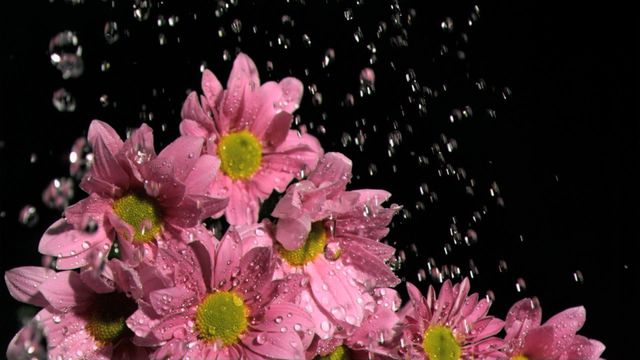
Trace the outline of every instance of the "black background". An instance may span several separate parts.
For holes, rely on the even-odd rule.
[[[199,89],[200,66],[203,61],[225,82],[232,63],[222,57],[226,49],[232,58],[238,49],[253,57],[264,80],[293,75],[322,92],[322,104],[314,104],[308,90],[299,109],[300,123],[319,138],[326,151],[342,151],[354,160],[354,179],[350,188],[366,187],[385,188],[405,210],[394,220],[388,240],[405,254],[397,273],[424,288],[434,279],[419,280],[416,273],[431,261],[439,268],[457,266],[463,275],[474,274],[473,290],[485,294],[489,289],[496,297],[491,313],[502,318],[511,304],[524,296],[538,296],[546,318],[563,309],[582,304],[587,308],[587,323],[580,333],[605,342],[608,359],[630,359],[638,316],[633,307],[638,288],[637,179],[633,174],[638,165],[637,30],[631,9],[613,3],[559,7],[556,3],[499,1],[493,2],[400,1],[396,8],[391,1],[339,1],[276,2],[240,0],[220,16],[216,15],[217,2],[153,1],[147,20],[135,20],[131,2],[92,2],[76,5],[60,1],[2,3],[0,127],[0,239],[3,271],[18,266],[40,264],[36,246],[42,231],[60,215],[41,202],[41,192],[54,177],[68,177],[68,153],[74,140],[84,134],[92,117],[108,121],[120,134],[146,120],[155,130],[157,150],[177,135],[180,107],[189,89]],[[84,75],[64,81],[49,61],[48,42],[58,31],[75,30],[83,47]],[[18,329],[17,304],[2,286],[2,348]],[[59,113],[51,104],[52,92],[63,86],[76,97],[77,109],[70,113]],[[375,94],[359,97],[358,74],[366,65],[376,72]],[[18,223],[19,210],[28,203],[37,206],[40,221],[31,228]],[[453,216],[462,238],[470,227],[479,234],[477,244],[455,244],[456,232],[450,232]],[[103,31],[106,21],[117,21],[121,38],[112,45],[105,43]],[[439,161],[433,144],[445,148],[442,136],[456,139],[458,147]],[[470,105],[474,115],[450,123],[449,114]],[[388,157],[389,134],[400,134],[403,140],[393,148],[394,156]],[[465,170],[466,180],[441,174],[448,167]],[[321,64],[327,48],[335,49],[336,59],[325,68]],[[157,25],[158,15],[179,17],[176,25]],[[371,54],[365,45],[375,43],[377,62],[367,65]],[[406,73],[415,74],[419,91],[412,91]],[[449,16],[453,21],[453,31],[442,30],[441,23]],[[478,21],[467,24],[475,5],[480,9]],[[354,140],[359,131],[367,138],[361,150]],[[238,35],[230,27],[235,18],[243,23]],[[464,193],[471,177],[475,183],[473,196]],[[385,21],[387,29],[379,38],[376,34],[380,21]],[[347,92],[355,96],[354,106],[344,105]],[[491,197],[489,190],[495,181],[501,194]],[[521,277],[527,288],[517,292],[515,284]],[[286,49],[278,43],[278,35],[291,42]],[[363,40],[356,42],[352,34],[360,27]],[[418,190],[423,182],[430,188],[425,197]],[[400,14],[400,27],[393,26],[393,14]],[[473,211],[481,211],[482,220],[472,221]],[[575,271],[581,271],[585,281],[574,281]],[[301,34],[311,37],[311,47],[305,46]],[[99,70],[104,60],[112,65],[108,71]],[[416,110],[421,98],[427,113]],[[216,35],[221,26],[227,32],[223,38]],[[106,94],[109,100],[105,106],[98,99]],[[78,189],[73,202],[84,197]],[[166,43],[161,45],[158,39],[162,32]],[[369,175],[372,162],[378,171]],[[351,9],[352,21],[344,16]]]

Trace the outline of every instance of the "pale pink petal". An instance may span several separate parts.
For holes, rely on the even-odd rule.
[[[400,280],[391,269],[383,260],[368,252],[365,248],[354,242],[346,242],[342,245],[344,250],[345,261],[355,268],[361,275],[356,278],[365,280],[361,283],[368,289],[372,289],[378,287],[392,287],[398,284]]]
[[[78,268],[88,263],[87,255],[95,248],[104,246],[104,244],[110,242],[106,233],[104,227],[99,227],[95,232],[90,233],[75,229],[73,225],[67,223],[64,219],[60,219],[50,226],[45,232],[39,243],[38,251],[43,254],[65,259],[67,261],[57,263],[58,269]]]
[[[220,160],[216,157],[209,155],[202,155],[197,160],[193,166],[188,176],[184,179],[185,189],[185,195],[205,195],[209,189],[213,180],[218,173],[220,165]]]
[[[315,326],[309,314],[304,311],[298,306],[291,303],[277,303],[267,306],[261,322],[250,326],[258,332],[269,332],[282,335],[289,338],[288,341],[295,341],[292,337],[297,337],[302,343],[303,348],[307,348],[311,344],[312,336],[308,336],[308,330],[313,331]]]
[[[259,211],[259,200],[250,196],[249,186],[246,182],[238,181],[234,181],[231,185],[229,196],[229,202],[225,211],[226,219],[231,225],[240,225],[249,224],[257,222]]]
[[[539,326],[541,323],[542,314],[540,306],[529,298],[525,298],[515,303],[509,310],[505,319],[505,330],[509,333],[511,328],[514,326],[518,327],[523,326],[522,331],[527,332],[529,328]]]
[[[187,304],[193,303],[197,301],[196,294],[189,290],[181,287],[173,287],[164,289],[156,290],[150,293],[149,298],[151,304],[153,308],[158,315],[164,315],[178,312]]]
[[[66,208],[64,212],[66,221],[78,227],[81,227],[88,224],[92,219],[98,226],[102,226],[102,220],[106,212],[111,210],[112,206],[110,199],[101,198],[97,193],[92,193],[86,198],[79,201],[73,205]]]
[[[205,69],[203,73],[201,83],[201,87],[208,102],[209,107],[213,109],[217,107],[218,99],[223,93],[223,88],[220,82],[217,78],[209,69]]]
[[[158,154],[157,158],[151,161],[148,166],[147,173],[145,177],[149,179],[154,179],[159,182],[171,181],[174,177],[182,182],[189,175],[199,158],[204,141],[204,139],[193,136],[181,136],[166,147]],[[165,181],[162,175],[171,177]]]
[[[88,137],[88,141],[93,147],[96,143],[98,138],[100,139],[109,152],[113,155],[117,154],[123,146],[123,142],[120,137],[117,133],[111,126],[104,122],[99,120],[93,120],[89,126]]]
[[[243,110],[248,92],[252,91],[258,87],[260,83],[256,66],[249,57],[241,53],[235,59],[229,78],[227,85],[227,89],[223,95],[221,115],[216,120],[216,126],[219,133],[224,134],[234,130],[237,122],[241,119]]]
[[[241,239],[235,228],[230,228],[224,235],[219,243],[216,255],[214,267],[214,275],[212,281],[213,286],[221,290],[228,290],[231,286],[231,277],[237,275],[240,270],[240,262],[242,254]]]
[[[590,339],[576,334],[569,348],[563,355],[562,360],[598,360],[605,349],[605,345],[600,342],[596,340]]]
[[[179,126],[180,134],[184,136],[196,136],[204,138],[207,138],[209,135],[208,131],[195,121],[188,119],[183,119]]]
[[[48,280],[40,285],[39,290],[51,306],[59,310],[64,311],[71,308],[81,309],[88,304],[90,300],[94,295],[90,288],[83,283],[79,274],[72,271],[65,271],[56,274],[56,276]]]
[[[42,307],[47,306],[47,301],[39,291],[40,285],[54,276],[55,271],[42,267],[26,266],[12,269],[6,272],[4,277],[7,288],[12,297],[19,301]]]
[[[279,85],[282,90],[282,97],[278,105],[279,108],[289,113],[292,113],[298,108],[304,92],[304,87],[301,81],[295,78],[291,77],[286,77],[279,82]]]
[[[102,138],[98,136],[92,146],[95,159],[91,169],[81,182],[80,187],[88,193],[95,192],[105,196],[110,197],[121,195],[128,187],[130,182],[128,174],[121,166],[114,155],[109,151]]]
[[[115,291],[114,275],[109,265],[105,265],[106,258],[106,254],[96,254],[96,258],[91,265],[85,268],[79,273],[83,283],[89,287],[94,292],[100,294],[109,293]]]
[[[183,119],[180,125],[181,135],[188,135],[199,136],[204,133],[202,137],[206,137],[211,133],[216,133],[213,121],[209,115],[204,110],[199,102],[197,92],[191,92],[186,99],[181,111],[181,118]],[[190,123],[185,123],[187,121]]]
[[[332,196],[345,189],[346,185],[351,181],[352,161],[342,154],[335,152],[326,153],[320,160],[315,170],[309,176],[308,180],[314,183],[316,186],[328,188],[328,192],[327,196]]]
[[[305,272],[309,275],[312,292],[315,299],[324,309],[340,321],[345,321],[349,324],[358,327],[363,319],[363,307],[358,304],[358,299],[361,295],[362,289],[352,282],[351,277],[344,266],[336,266],[336,263],[327,261],[323,256],[318,256],[312,263],[305,265]]]
[[[263,139],[265,132],[270,125],[273,119],[280,110],[276,105],[280,100],[282,96],[282,91],[280,86],[272,80],[262,85],[254,92],[250,94],[250,100],[244,110],[244,115],[249,125],[249,130],[259,139]]]
[[[302,217],[296,218],[285,218],[279,219],[276,229],[276,238],[283,247],[288,250],[293,250],[301,247],[308,236],[311,229],[311,219],[304,213]]]
[[[269,332],[249,332],[241,338],[241,341],[249,350],[254,352],[267,358],[282,359],[304,359],[304,349],[301,340],[297,335],[293,335]],[[263,339],[258,340],[258,336]]]
[[[584,324],[586,317],[586,311],[583,305],[565,310],[555,315],[545,322],[544,325],[554,327],[556,339],[556,346],[561,349],[566,349],[571,343],[573,336]]]

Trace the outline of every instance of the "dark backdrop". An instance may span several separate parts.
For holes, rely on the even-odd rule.
[[[470,1],[201,1],[87,1],[83,4],[59,1],[2,3],[0,127],[0,234],[2,269],[41,263],[36,251],[40,234],[60,215],[41,201],[42,190],[55,178],[69,178],[68,153],[75,139],[85,134],[90,120],[97,117],[112,124],[121,134],[145,120],[155,129],[157,149],[177,135],[180,107],[189,89],[199,89],[200,66],[208,66],[225,82],[235,53],[241,50],[253,57],[264,80],[296,75],[307,87],[296,125],[317,136],[327,151],[342,151],[354,160],[354,179],[350,187],[381,187],[393,193],[392,201],[405,207],[393,222],[388,241],[400,249],[395,266],[403,278],[425,287],[448,277],[474,276],[472,290],[495,297],[492,313],[502,318],[511,304],[524,296],[538,296],[546,318],[560,310],[583,303],[589,316],[581,333],[605,342],[609,359],[629,359],[638,316],[632,307],[638,288],[636,178],[632,175],[638,166],[637,63],[637,30],[630,10],[610,2],[596,6],[583,4],[562,8],[552,2]],[[50,62],[49,39],[63,30],[75,31],[83,50],[84,73],[66,81]],[[2,286],[2,349],[19,327],[16,303]],[[63,86],[73,96],[77,108],[72,112],[59,112],[52,104],[52,93]],[[359,80],[360,70],[370,66],[377,76],[371,94]],[[39,220],[24,226],[18,216],[26,204],[35,206]],[[105,23],[116,21],[118,40],[105,40]],[[85,196],[77,188],[72,203]],[[324,62],[330,48],[336,56]]]

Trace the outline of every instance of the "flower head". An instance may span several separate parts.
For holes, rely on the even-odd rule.
[[[531,299],[525,298],[514,304],[509,311],[505,320],[506,344],[504,351],[508,359],[523,360],[598,360],[605,348],[601,342],[575,334],[581,328],[585,321],[586,315],[584,307],[576,307],[565,310],[548,319],[545,323],[541,325],[542,312],[538,302]]]
[[[49,269],[38,267],[23,267],[10,270],[5,275],[5,279],[12,295],[18,300],[42,307],[34,319],[42,329],[47,341],[47,350],[49,358],[84,358],[99,359],[122,358],[142,358],[147,356],[147,350],[133,345],[130,341],[133,334],[126,324],[126,320],[137,308],[138,296],[143,293],[139,275],[133,270],[115,258],[98,269],[86,269],[79,273],[71,271],[56,272]],[[24,337],[24,329],[19,335]]]
[[[190,136],[179,137],[156,156],[151,129],[145,124],[133,132],[124,143],[109,125],[96,120],[91,123],[88,137],[95,155],[94,164],[79,186],[91,195],[65,210],[64,217],[49,228],[40,241],[39,250],[44,254],[57,257],[57,268],[70,269],[87,265],[96,252],[107,254],[117,235],[124,260],[134,263],[146,256],[151,258],[155,255],[158,243],[184,238],[189,230],[200,226],[200,221],[222,210],[228,200],[210,192],[210,185],[220,162],[210,155],[200,155],[203,144],[202,139]]]
[[[426,299],[412,283],[406,283],[410,301],[401,312],[404,314],[404,335],[401,341],[399,352],[413,359],[444,360],[487,358],[494,355],[502,344],[502,340],[491,337],[500,331],[503,326],[503,321],[487,315],[490,305],[487,299],[478,300],[478,293],[467,296],[470,286],[469,281],[466,277],[462,282],[453,286],[448,280],[444,283],[437,297],[434,288],[430,285]]]
[[[175,259],[175,269],[191,266],[192,274],[174,276],[174,287],[159,289],[151,292],[149,306],[141,308],[128,322],[138,336],[137,342],[159,347],[151,357],[159,359],[180,359],[185,358],[201,359],[219,356],[226,358],[301,358],[310,343],[313,325],[308,315],[300,308],[287,300],[290,296],[288,280],[273,281],[274,266],[270,249],[265,247],[253,248],[244,254],[239,233],[231,228],[220,242],[193,242],[192,249],[186,248],[175,253],[170,248],[167,253]]]
[[[385,208],[381,205],[391,194],[380,190],[345,191],[351,176],[351,161],[339,153],[328,153],[320,161],[317,168],[309,174],[309,178],[290,186],[271,214],[276,217],[274,253],[278,260],[279,270],[286,274],[304,274],[308,279],[308,288],[302,291],[301,302],[305,308],[309,308],[316,324],[316,332],[323,340],[333,336],[338,328],[359,327],[364,319],[367,293],[377,287],[388,287],[396,285],[399,281],[385,261],[393,255],[394,248],[378,241],[388,233],[387,226],[398,207]]]
[[[237,225],[257,222],[260,201],[265,199],[274,191],[283,192],[294,177],[302,178],[304,173],[313,170],[323,151],[317,140],[312,136],[289,129],[293,119],[292,113],[297,109],[303,93],[303,85],[299,80],[289,77],[278,82],[267,82],[261,85],[256,66],[249,57],[241,53],[236,57],[225,91],[215,75],[208,70],[203,71],[202,88],[204,95],[199,97],[194,91],[189,95],[182,108],[181,134],[197,136],[205,140],[204,152],[219,157],[221,164],[221,174],[214,179],[213,191],[228,193],[230,203],[224,212],[229,223]]]

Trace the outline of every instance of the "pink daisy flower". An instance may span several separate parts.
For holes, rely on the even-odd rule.
[[[412,283],[406,283],[410,301],[401,311],[404,315],[404,335],[400,342],[399,352],[406,358],[417,359],[444,360],[473,359],[489,359],[496,358],[497,349],[503,345],[502,340],[492,337],[502,329],[503,321],[487,315],[490,305],[487,299],[478,300],[478,293],[467,296],[470,286],[469,281],[466,277],[462,282],[453,286],[449,280],[444,283],[437,297],[434,288],[430,285],[426,299]]]
[[[261,85],[256,66],[249,57],[241,53],[236,56],[225,91],[215,75],[208,70],[204,71],[202,79],[203,96],[198,100],[197,92],[192,92],[185,101],[182,111],[181,134],[205,138],[205,153],[217,156],[221,162],[221,175],[216,177],[213,186],[215,192],[226,192],[229,196],[229,204],[225,211],[226,220],[233,225],[255,223],[258,219],[260,201],[265,199],[274,191],[283,192],[294,177],[302,178],[305,172],[313,170],[323,150],[315,137],[289,129],[293,118],[292,114],[297,108],[303,94],[303,84],[298,80],[289,76],[278,83],[270,81]]]
[[[388,233],[387,226],[398,208],[394,205],[388,209],[381,205],[391,194],[381,190],[344,191],[351,176],[351,160],[338,153],[328,153],[323,158],[316,169],[309,174],[309,178],[290,186],[271,214],[278,219],[275,234],[274,254],[278,257],[279,270],[285,274],[305,274],[308,278],[308,287],[301,292],[300,302],[313,316],[318,334],[323,340],[333,336],[337,328],[360,326],[365,316],[364,305],[367,292],[377,287],[391,287],[400,282],[385,262],[394,254],[394,248],[378,241]]]
[[[219,243],[204,241],[192,243],[193,251],[180,251],[173,256],[177,259],[184,258],[186,263],[192,263],[193,274],[184,276],[176,276],[173,287],[152,291],[149,296],[150,306],[141,307],[128,321],[138,338],[135,342],[159,347],[150,357],[157,359],[257,359],[265,358],[294,359],[302,358],[311,341],[313,324],[307,314],[301,308],[288,301],[295,294],[289,284],[300,280],[292,276],[289,280],[272,281],[274,268],[270,248],[259,247],[251,249],[244,256],[239,235],[232,227]]]
[[[133,345],[130,341],[133,335],[126,325],[126,320],[137,308],[136,300],[142,293],[142,282],[134,271],[118,260],[111,260],[101,269],[87,269],[79,273],[71,271],[57,272],[50,269],[38,267],[23,267],[10,270],[5,275],[7,286],[13,297],[20,301],[43,307],[34,319],[42,329],[47,341],[47,351],[49,358],[80,359],[130,359],[147,357],[147,350]]]
[[[581,306],[568,309],[556,314],[541,325],[542,311],[537,301],[526,298],[514,304],[508,312],[505,322],[506,334],[505,338],[506,344],[504,351],[506,358],[513,360],[597,360],[606,348],[601,342],[575,334],[584,324],[586,317],[585,309]]]
[[[185,136],[178,138],[157,155],[154,151],[152,129],[143,124],[124,143],[114,130],[105,123],[95,120],[90,125],[88,137],[94,151],[95,159],[93,166],[80,185],[90,196],[65,210],[64,217],[49,228],[40,241],[39,250],[43,254],[57,257],[57,268],[70,269],[87,265],[95,252],[108,253],[117,235],[124,260],[135,263],[146,257],[151,259],[155,256],[158,245],[173,238],[184,239],[206,218],[221,211],[226,204],[227,200],[211,192],[210,186],[219,165],[218,159],[210,155],[200,156],[204,141],[199,137]]]

